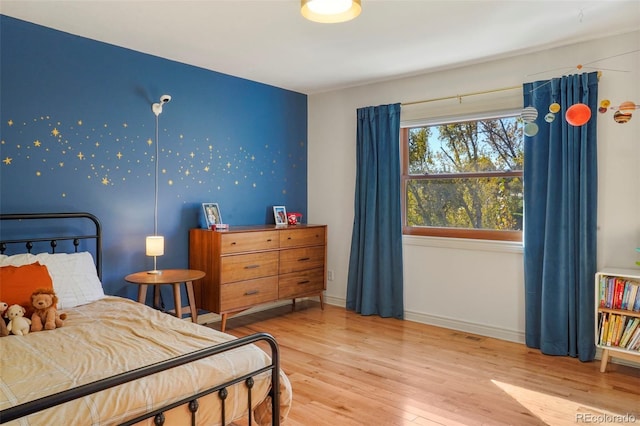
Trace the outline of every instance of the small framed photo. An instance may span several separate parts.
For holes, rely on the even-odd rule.
[[[277,225],[286,225],[287,223],[287,218],[285,206],[273,206],[274,218],[276,226]]]
[[[207,227],[207,229],[211,229],[216,226],[214,225],[223,224],[220,211],[219,207],[217,203],[203,203],[202,205],[205,219]]]

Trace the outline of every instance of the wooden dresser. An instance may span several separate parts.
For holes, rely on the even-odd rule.
[[[190,229],[189,246],[189,267],[206,272],[205,278],[194,282],[196,306],[222,315],[221,330],[225,330],[228,315],[248,309],[259,304],[285,299],[292,299],[294,304],[296,298],[318,296],[323,309],[323,292],[326,288],[326,225],[300,225],[289,226],[264,225],[231,227],[227,230]]]

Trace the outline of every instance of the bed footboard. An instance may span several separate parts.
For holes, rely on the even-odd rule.
[[[221,400],[221,424],[226,424],[225,413],[225,400],[228,387],[237,384],[244,382],[248,389],[248,424],[252,425],[252,412],[251,389],[254,376],[271,370],[271,388],[270,392],[271,400],[272,425],[280,425],[280,361],[279,348],[275,338],[265,332],[251,335],[196,351],[100,380],[52,395],[28,402],[0,411],[0,423],[5,423],[75,399],[83,397],[106,389],[211,356],[261,341],[267,342],[271,349],[271,364],[247,374],[241,376],[164,407],[150,412],[121,424],[126,425],[132,425],[146,419],[153,418],[156,425],[164,425],[164,412],[184,404],[189,404],[193,425],[197,424],[198,399],[211,393],[218,392]]]

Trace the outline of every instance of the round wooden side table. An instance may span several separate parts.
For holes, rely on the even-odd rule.
[[[197,270],[185,269],[169,269],[167,270],[162,270],[160,274],[151,274],[145,271],[131,274],[125,277],[126,281],[139,286],[138,293],[138,302],[145,304],[148,286],[154,286],[154,307],[158,307],[160,303],[160,291],[159,286],[165,284],[171,284],[173,287],[173,292],[175,309],[170,311],[174,313],[178,318],[182,318],[183,313],[190,313],[192,322],[197,323],[197,308],[195,302],[193,287],[193,281],[205,277],[205,272]],[[183,282],[186,286],[188,302],[188,306],[182,306],[180,286]]]

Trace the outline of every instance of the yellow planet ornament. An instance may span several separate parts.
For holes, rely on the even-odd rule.
[[[549,110],[550,112],[555,114],[559,112],[561,108],[561,106],[557,103],[554,102],[549,106]]]

